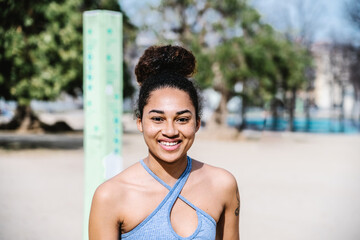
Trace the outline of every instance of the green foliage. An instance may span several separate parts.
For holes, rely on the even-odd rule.
[[[82,11],[96,8],[120,11],[120,8],[116,0],[88,1],[75,0],[39,1],[25,1],[1,0],[0,5],[1,10],[0,15],[1,24],[0,29],[0,96],[17,100],[20,105],[28,105],[31,99],[51,100],[56,98],[63,91],[73,94],[82,88]],[[124,16],[125,37],[129,40],[133,39],[135,29]],[[126,74],[125,85],[129,89],[126,93],[133,92],[133,88],[130,82],[130,76]]]
[[[131,74],[129,70],[129,68],[126,62],[124,60],[123,63],[123,80],[124,78],[123,85],[123,98],[127,98],[132,97],[135,91],[135,88],[131,82]]]
[[[225,84],[227,91],[233,91],[233,87],[237,82],[241,82],[248,74],[247,70],[248,71],[245,60],[243,57],[243,43],[244,45],[243,39],[239,38],[233,38],[233,39],[226,41],[222,44],[217,47],[216,52],[216,60],[220,65],[220,69],[222,73],[223,78],[226,84]]]
[[[305,73],[307,68],[311,67],[311,56],[306,50],[297,44],[289,41],[284,37],[274,31],[271,26],[262,23],[260,14],[244,0],[205,0],[203,7],[196,6],[196,2],[191,0],[183,1],[162,1],[159,12],[173,11],[174,19],[179,19],[178,23],[174,25],[173,33],[178,34],[178,39],[195,53],[198,63],[196,79],[200,87],[204,88],[212,86],[218,89],[228,98],[237,94],[234,90],[235,83],[243,83],[243,90],[240,94],[249,103],[261,106],[275,98],[279,91],[285,92],[291,90],[304,88],[307,81]],[[216,47],[210,47],[205,39],[208,34],[217,35],[219,39]],[[191,8],[197,21],[187,21],[187,12]],[[220,18],[214,22],[209,18],[209,12],[215,12]],[[214,73],[214,65],[219,65],[220,73]],[[221,78],[221,87],[217,81],[219,77]],[[157,32],[158,36],[167,35]],[[164,21],[168,20],[164,13]]]
[[[213,65],[212,60],[209,56],[209,54],[205,53],[201,47],[202,46],[199,46],[198,42],[194,41],[190,48],[194,54],[197,60],[196,76],[196,80],[198,84],[198,86],[202,89],[204,89],[212,86],[212,80],[214,76],[213,72],[208,70],[211,69],[212,63]]]

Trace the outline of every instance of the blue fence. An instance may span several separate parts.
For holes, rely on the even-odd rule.
[[[305,118],[296,118],[294,121],[294,127],[296,132],[301,132],[324,133],[346,133],[350,134],[355,133],[360,133],[360,128],[359,123],[355,124],[350,120],[346,119],[343,121],[343,125],[339,120],[321,118],[323,119],[310,119],[308,123]],[[277,119],[276,127],[277,128],[273,129],[274,124],[274,120],[271,118],[266,119],[260,118],[250,118],[246,120],[246,129],[264,130],[268,130],[283,131],[288,130],[289,124],[288,120],[281,118]],[[230,126],[234,126],[237,124],[229,118],[228,123]]]

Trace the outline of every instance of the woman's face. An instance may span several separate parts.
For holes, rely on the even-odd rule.
[[[146,143],[149,149],[149,156],[169,163],[174,162],[180,159],[186,159],[186,155],[194,140],[195,134],[199,128],[200,121],[196,119],[195,109],[189,96],[188,93],[178,89],[170,88],[157,89],[151,93],[147,104],[143,110],[143,119],[137,119],[138,129],[142,132]]]

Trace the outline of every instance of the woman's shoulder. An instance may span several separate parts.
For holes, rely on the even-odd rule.
[[[135,164],[124,170],[120,173],[104,182],[98,186],[94,194],[94,200],[95,200],[108,205],[120,204],[124,201],[126,201],[126,198],[137,183],[136,179],[139,179],[139,174],[138,174],[140,167],[140,163],[135,163]]]
[[[205,176],[206,177],[214,178],[218,179],[222,181],[227,181],[231,182],[235,180],[235,178],[231,172],[223,168],[214,166],[197,160],[193,160],[193,172],[199,171],[200,174]]]
[[[213,166],[211,165],[194,160],[194,168],[198,170],[199,170],[198,173],[199,177],[205,181],[211,184],[213,187],[222,192],[225,191],[232,191],[237,188],[237,183],[236,179],[233,174],[229,171],[220,167]],[[193,171],[195,173],[198,171]]]
[[[105,221],[107,224],[121,224],[125,222],[127,216],[129,216],[127,208],[129,207],[133,207],[132,203],[134,198],[135,198],[139,188],[136,184],[140,183],[136,179],[141,178],[141,172],[139,168],[139,163],[137,163],[132,166],[128,168],[112,178],[99,185],[95,191],[92,201],[90,216],[90,221],[94,224],[100,224],[99,221],[104,223]],[[140,173],[136,174],[138,171]]]

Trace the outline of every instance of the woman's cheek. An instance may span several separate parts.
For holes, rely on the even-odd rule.
[[[146,133],[149,135],[154,135],[158,133],[160,131],[161,131],[160,123],[159,125],[150,124],[148,125],[147,125],[145,129],[146,129]]]

